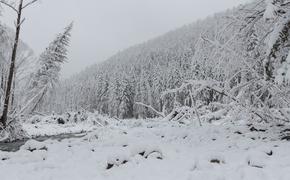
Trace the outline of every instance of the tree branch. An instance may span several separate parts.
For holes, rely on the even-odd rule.
[[[10,8],[17,13],[19,13],[17,9],[12,5],[3,0],[0,0],[0,3],[5,5]]]
[[[150,109],[158,115],[162,117],[165,117],[165,115],[161,112],[158,111],[152,107],[153,106],[147,105],[145,104],[140,102],[136,102],[135,104],[140,105],[146,107]]]
[[[212,90],[220,94],[228,97],[240,105],[245,108],[247,108],[247,106],[243,104],[237,99],[229,94],[228,94],[223,91],[218,90],[215,88],[208,86],[207,87],[207,88]],[[254,110],[251,110],[251,114],[252,113],[259,117],[260,119],[265,121],[266,122],[268,121],[264,119],[266,118],[261,117],[263,116],[261,115]]]
[[[202,124],[199,112],[198,111],[196,104],[196,102],[193,96],[192,89],[188,92],[190,93],[190,97],[192,102],[192,107],[193,107],[199,122],[200,127],[202,127]]]
[[[39,0],[33,0],[24,5],[22,9],[24,9],[29,6],[33,4]]]

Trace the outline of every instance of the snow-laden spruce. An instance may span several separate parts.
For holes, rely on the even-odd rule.
[[[21,109],[20,113],[28,114],[34,111],[39,106],[43,103],[44,98],[52,97],[52,94],[55,90],[58,85],[59,79],[59,74],[61,69],[61,65],[66,61],[67,57],[67,48],[69,44],[71,35],[71,32],[73,25],[72,23],[66,27],[64,32],[57,35],[56,39],[50,43],[49,47],[40,55],[36,72],[31,74],[31,79],[28,86],[27,91],[27,95],[25,101],[26,102],[25,106]]]

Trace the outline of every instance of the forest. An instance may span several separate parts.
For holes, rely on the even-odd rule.
[[[289,105],[289,73],[288,44],[287,1],[278,6],[258,1],[225,12],[219,13],[200,21],[185,26],[152,40],[130,48],[115,55],[106,61],[88,68],[82,72],[62,82],[60,87],[56,89],[54,96],[46,100],[38,107],[37,111],[48,113],[54,112],[63,113],[70,111],[96,111],[100,113],[123,119],[132,118],[143,118],[160,116],[153,109],[166,115],[179,108],[196,106],[200,108],[212,106],[216,108],[229,109],[229,105],[237,111],[244,112],[256,120],[267,121],[289,121],[289,113],[286,109]],[[141,103],[149,106],[143,106],[137,103]]]
[[[16,12],[15,27],[10,27],[0,22],[0,174],[6,170],[11,171],[15,165],[10,158],[27,163],[32,160],[21,159],[23,151],[39,151],[40,154],[32,155],[39,168],[48,157],[55,157],[60,164],[62,159],[55,155],[59,152],[72,161],[65,161],[67,166],[60,171],[55,171],[51,174],[44,170],[46,179],[85,179],[80,174],[72,175],[75,169],[70,165],[78,161],[78,155],[86,158],[89,154],[85,151],[89,147],[92,152],[97,152],[108,158],[104,160],[96,155],[86,163],[82,162],[79,167],[94,167],[95,162],[104,163],[96,168],[101,175],[92,173],[87,179],[131,179],[125,174],[130,174],[133,179],[144,180],[137,175],[144,174],[144,178],[150,179],[150,167],[161,168],[159,172],[153,172],[152,179],[172,179],[179,177],[183,179],[250,179],[287,179],[290,165],[285,165],[290,158],[285,149],[289,148],[290,104],[290,0],[256,0],[210,16],[166,33],[160,36],[121,51],[101,63],[97,63],[68,78],[61,78],[62,67],[67,62],[74,23],[69,24],[49,42],[46,49],[38,56],[32,48],[21,39],[21,29],[25,19],[21,12],[34,7],[38,0],[29,1],[21,0],[14,2],[0,0],[0,15],[4,7]],[[28,140],[18,151],[11,154],[2,153],[2,142],[9,143],[24,139]],[[67,135],[83,135],[79,141],[65,141]],[[65,155],[68,147],[74,146],[74,158]],[[176,176],[170,177],[159,173],[173,170]],[[279,148],[280,155],[273,160],[274,147]],[[120,146],[130,149],[130,153],[117,150]],[[237,175],[226,168],[234,168],[239,169]],[[48,143],[37,140],[41,137],[48,137]],[[191,169],[191,174],[185,177],[185,169]],[[60,138],[58,143],[50,142],[54,137]],[[245,169],[239,170],[240,163],[244,162]],[[180,169],[176,170],[175,163],[181,163]],[[7,180],[18,178],[6,175]],[[68,169],[70,176],[62,176]],[[110,152],[119,151],[113,157]],[[190,158],[198,160],[191,164]],[[103,175],[107,170],[112,173]],[[37,172],[38,177],[44,174]],[[211,149],[211,145],[219,150]],[[238,157],[237,152],[244,155]],[[28,174],[24,179],[30,179]],[[9,167],[4,161],[9,162]],[[275,174],[275,169],[280,175]]]

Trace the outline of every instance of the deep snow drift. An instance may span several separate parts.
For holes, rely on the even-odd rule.
[[[155,120],[129,120],[121,122],[116,121],[105,127],[99,127],[80,139],[65,139],[60,142],[55,140],[48,140],[44,142],[39,142],[32,140],[28,141],[18,152],[0,152],[0,168],[1,180],[101,180],[177,180],[288,180],[290,169],[290,142],[280,139],[286,136],[290,130],[287,126],[273,126],[251,125],[232,124],[214,125],[206,124],[202,127],[195,127]]]

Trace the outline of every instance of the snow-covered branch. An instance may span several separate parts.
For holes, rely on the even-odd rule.
[[[8,7],[14,11],[14,12],[19,13],[17,9],[10,3],[5,0],[0,0],[0,3]]]
[[[29,2],[22,7],[22,9],[24,9],[29,6],[37,2],[39,0],[33,0]]]
[[[154,112],[158,115],[162,117],[165,117],[165,114],[162,112],[157,111],[156,109],[149,105],[143,104],[145,103],[137,102],[135,104],[148,108]]]

